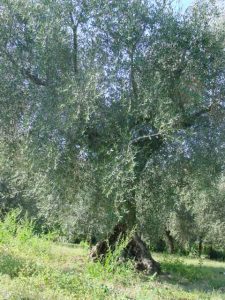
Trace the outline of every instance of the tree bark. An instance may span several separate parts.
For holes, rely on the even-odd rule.
[[[124,221],[116,225],[111,233],[108,238],[97,243],[95,247],[91,250],[90,256],[94,261],[99,260],[103,262],[109,251],[114,251],[116,248],[116,246],[120,241],[129,236],[129,234],[136,223],[136,204],[134,200],[127,202],[127,208],[129,212]],[[143,241],[138,233],[134,232],[129,241],[122,251],[121,256],[122,260],[132,259],[135,263],[135,268],[139,271],[145,272],[147,274],[151,274],[160,273],[160,264],[153,259],[148,248],[147,244]],[[135,74],[134,55],[136,44],[132,49],[130,53],[130,76],[131,96],[129,106],[129,111],[132,111],[133,107],[133,103],[138,100],[138,87],[135,78]],[[135,200],[135,194],[130,198]]]
[[[73,17],[73,15],[71,11],[70,13],[70,17],[72,25],[73,37],[73,62],[74,74],[77,75],[78,73],[78,34],[77,34],[79,22],[76,23]]]
[[[170,254],[174,253],[174,240],[171,234],[170,230],[166,230],[165,232],[167,247],[168,245],[168,251]]]
[[[143,271],[148,274],[153,274],[155,273],[160,274],[161,270],[160,268],[160,264],[153,259],[151,255],[147,245],[146,244],[136,232],[128,244],[125,250],[126,252],[127,250],[128,258],[134,259],[135,263],[135,266],[138,271]]]
[[[135,232],[123,250],[120,257],[122,260],[126,260],[130,259],[134,260],[135,264],[135,268],[139,271],[141,271],[147,274],[151,274],[160,273],[160,264],[153,259],[147,246],[145,242],[141,238],[137,232]],[[114,251],[118,242],[127,237],[128,233],[127,226],[123,223],[119,223],[114,227],[113,232],[109,235],[108,239],[98,242],[96,246],[92,250],[90,256],[94,261],[100,260],[100,261],[104,262],[104,259],[109,251]]]
[[[199,240],[198,250],[198,254],[200,258],[201,257],[203,248],[203,242],[201,237]]]
[[[78,41],[77,30],[77,26],[74,26],[73,29],[73,60],[74,70],[74,74],[77,75],[78,73]]]

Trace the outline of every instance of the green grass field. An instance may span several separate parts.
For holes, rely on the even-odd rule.
[[[189,299],[225,299],[225,263],[206,260],[193,259],[161,254],[153,254],[154,258],[161,262],[164,274],[158,277],[154,276],[146,276],[136,273],[132,268],[132,263],[117,266],[115,259],[111,254],[107,260],[105,266],[88,260],[88,247],[84,244],[79,246],[52,242],[50,237],[38,237],[33,235],[30,225],[25,222],[16,226],[9,217],[4,223],[0,223],[0,299],[64,299],[141,299],[178,299],[182,300]]]

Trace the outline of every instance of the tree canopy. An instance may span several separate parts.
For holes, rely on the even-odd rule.
[[[201,240],[224,246],[225,210],[224,186],[225,96],[225,33],[221,9],[212,1],[198,1],[184,12],[178,12],[169,1],[125,0],[100,1],[90,0],[83,1],[77,0],[2,0],[0,6],[0,106],[0,196],[2,213],[16,207],[36,218],[39,225],[45,228],[57,228],[70,240],[80,237],[87,239],[104,237],[117,223],[125,223],[129,229],[135,228],[145,240],[155,244],[168,231],[177,241],[185,247]]]

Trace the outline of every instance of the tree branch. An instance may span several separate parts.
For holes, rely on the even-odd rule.
[[[16,62],[11,54],[6,51],[5,52],[6,56],[7,56],[11,63],[19,69],[20,73],[26,77],[31,81],[36,84],[42,86],[47,86],[47,80],[43,79],[42,79],[37,75],[33,74],[30,68],[26,68],[19,66],[17,62]]]
[[[47,80],[44,80],[39,77],[39,76],[32,74],[32,73],[29,69],[25,69],[21,71],[23,72],[21,73],[25,74],[26,77],[34,83],[41,86],[47,86]]]
[[[70,17],[72,25],[71,27],[73,32],[73,60],[74,72],[76,76],[78,73],[78,38],[77,31],[79,23],[79,21],[76,22],[78,23],[75,23],[72,12],[70,12]]]
[[[138,137],[132,140],[131,139],[131,143],[137,143],[143,140],[152,140],[152,138],[160,138],[164,135],[161,133],[156,133],[154,134],[146,135]]]
[[[221,108],[223,108],[221,105],[218,104],[220,103],[212,103],[212,104],[206,107],[205,107],[198,111],[194,113],[188,118],[187,119],[176,123],[173,128],[177,130],[182,129],[186,129],[192,126],[193,126],[197,119],[206,114],[211,112],[212,110],[215,106],[219,106]],[[131,143],[137,143],[140,141],[147,140],[151,140],[154,138],[158,138],[156,139],[162,138],[165,134],[161,132],[162,133],[157,132],[159,133],[156,133],[148,135],[144,135],[131,140]]]

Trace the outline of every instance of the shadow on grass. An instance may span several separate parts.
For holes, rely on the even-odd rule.
[[[200,292],[211,292],[216,291],[221,292],[225,292],[225,265],[217,266],[205,266],[203,261],[199,260],[199,264],[197,265],[192,264],[188,264],[181,260],[182,259],[177,258],[172,260],[166,259],[161,262],[162,270],[164,274],[160,276],[158,280],[161,282],[166,282],[171,284],[178,285],[186,291],[191,291],[196,290]]]

